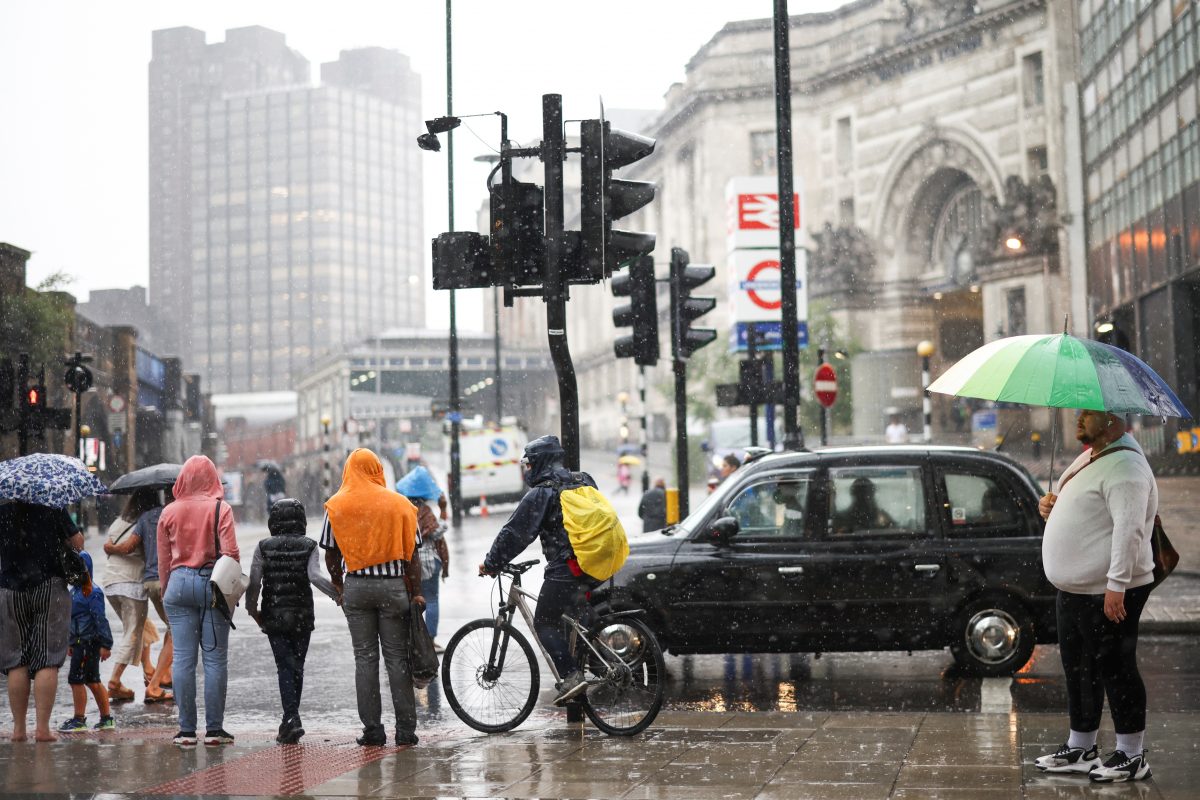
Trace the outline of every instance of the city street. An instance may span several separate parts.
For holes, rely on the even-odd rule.
[[[160,794],[264,794],[552,797],[1016,797],[1092,796],[1077,779],[1043,776],[1022,763],[1062,739],[1066,704],[1056,646],[1039,646],[1031,663],[1015,678],[980,679],[959,675],[948,652],[667,657],[669,680],[663,713],[648,733],[631,741],[609,740],[590,727],[568,726],[564,713],[549,705],[552,689],[543,670],[542,704],[516,732],[488,738],[464,726],[444,703],[437,683],[418,695],[421,745],[410,753],[386,749],[367,755],[351,744],[359,729],[355,706],[349,636],[341,612],[331,601],[317,597],[317,625],[307,663],[303,717],[308,731],[302,757],[284,757],[271,741],[279,712],[275,672],[266,639],[241,610],[232,636],[226,727],[238,737],[238,746],[219,752],[180,753],[168,743],[175,726],[175,708],[136,701],[117,707],[116,733],[78,735],[51,748],[0,743],[0,786],[7,795],[100,791]],[[1142,638],[1139,654],[1149,693],[1152,782],[1115,790],[1122,797],[1192,797],[1200,763],[1192,746],[1200,727],[1200,648],[1193,627]],[[442,585],[441,643],[469,619],[488,615],[496,599],[493,582],[473,576],[476,566],[511,507],[467,517],[461,529],[450,533],[452,577]],[[1181,607],[1200,608],[1200,580],[1185,572],[1155,593]],[[636,530],[636,492],[613,500],[630,530]],[[238,530],[245,563],[265,528],[246,524]],[[69,694],[63,676],[54,724],[70,717]],[[87,548],[102,559],[99,536],[91,535]],[[606,487],[600,464],[588,464]],[[1100,740],[1112,744],[1110,722]],[[970,777],[949,767],[970,765]],[[535,568],[528,585],[534,589],[540,577]],[[536,543],[526,555],[540,556]]]

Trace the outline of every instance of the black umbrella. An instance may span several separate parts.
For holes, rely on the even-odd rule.
[[[160,489],[172,487],[179,475],[183,465],[172,463],[161,463],[125,474],[116,480],[109,489],[110,493],[117,494],[129,494],[139,489],[146,488]]]

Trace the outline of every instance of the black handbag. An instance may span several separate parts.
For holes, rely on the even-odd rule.
[[[60,568],[68,584],[74,586],[87,587],[88,591],[84,594],[90,593],[91,579],[86,564],[78,552],[65,541],[61,541],[58,557]]]

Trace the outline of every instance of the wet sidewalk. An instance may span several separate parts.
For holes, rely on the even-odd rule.
[[[180,750],[170,743],[170,729],[88,734],[52,745],[0,743],[0,792],[5,798],[134,795],[141,797],[225,796],[550,798],[814,799],[818,798],[956,800],[1083,798],[1195,798],[1200,780],[1200,758],[1193,743],[1200,737],[1200,713],[1154,713],[1147,739],[1154,778],[1134,784],[1095,786],[1084,778],[1041,774],[1027,763],[1035,756],[1057,747],[1063,736],[1062,714],[853,713],[665,711],[649,731],[631,739],[608,738],[594,729],[553,720],[491,737],[459,729],[421,730],[422,742],[415,748],[362,748],[353,744],[352,734],[309,733],[302,745],[273,745],[270,733],[239,733],[236,746]],[[1111,746],[1115,737],[1109,725],[1101,730],[1101,745]]]

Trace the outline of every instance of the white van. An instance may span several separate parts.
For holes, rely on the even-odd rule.
[[[464,510],[480,505],[481,498],[486,496],[488,505],[518,501],[525,495],[526,487],[519,462],[523,454],[527,439],[523,431],[515,425],[479,425],[464,421],[460,433],[460,464],[462,479],[461,496]],[[447,463],[449,463],[449,437],[447,437]]]

